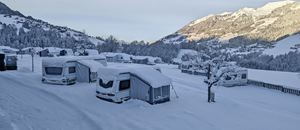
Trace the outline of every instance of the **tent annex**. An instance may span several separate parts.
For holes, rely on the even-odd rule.
[[[121,102],[130,98],[142,100],[147,102],[151,104],[154,104],[166,102],[170,100],[170,90],[171,80],[158,71],[150,67],[136,67],[132,68],[123,66],[112,66],[104,68],[100,68],[98,72],[98,80],[96,92],[99,98],[115,102]]]
[[[76,77],[78,82],[88,82],[88,83],[97,81],[97,76],[98,78],[97,72],[99,68],[105,66],[99,62],[98,62],[94,60],[78,60],[76,66]]]
[[[146,68],[142,68],[134,69],[131,73],[131,79],[130,96],[131,98],[145,101],[151,104],[154,104],[166,102],[170,100],[170,93],[171,79],[167,77],[158,71],[154,69],[144,67]]]

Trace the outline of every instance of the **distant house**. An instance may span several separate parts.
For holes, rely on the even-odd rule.
[[[103,54],[106,58],[108,62],[112,62],[125,63],[130,63],[131,61],[130,56],[131,58],[131,55],[123,53],[119,53],[105,52],[106,53],[101,53],[102,56]]]
[[[74,55],[73,50],[71,49],[65,49],[65,48],[61,50],[59,54],[59,56],[70,56]]]
[[[99,54],[98,50],[92,49],[85,49],[85,54],[89,56],[94,55],[99,55]]]
[[[55,47],[47,47],[45,48],[38,52],[38,53],[40,57],[52,57],[59,56],[61,51],[63,50],[63,49]]]
[[[133,63],[140,64],[154,65],[158,63],[163,63],[162,59],[158,57],[144,56],[132,56],[131,59]]]
[[[137,56],[133,56],[135,57],[131,57],[132,63],[141,64],[148,64],[149,63],[149,59],[147,57]]]

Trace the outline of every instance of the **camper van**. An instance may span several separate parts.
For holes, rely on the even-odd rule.
[[[98,80],[96,90],[96,95],[98,98],[113,102],[120,103],[127,100],[131,98],[145,101],[151,104],[154,104],[166,102],[170,100],[170,88],[171,80],[167,77],[162,74],[158,71],[152,68],[148,67],[137,67],[131,68],[122,66],[113,67],[100,68],[98,72]]]
[[[108,64],[106,64],[106,60],[104,57],[100,56],[95,56],[91,57],[87,56],[79,56],[75,57],[72,56],[68,57],[59,57],[47,58],[43,59],[42,63],[43,75],[42,82],[46,83],[55,84],[68,85],[75,84],[77,80],[77,75],[87,75],[85,74],[77,74],[86,71],[78,71],[77,64],[82,62],[78,62],[78,61],[83,60],[91,60],[96,61],[100,63],[105,66]]]
[[[236,68],[238,69],[234,72],[231,72],[227,74],[222,77],[219,83],[220,86],[228,87],[239,86],[246,85],[248,81],[248,70],[246,69],[240,68]]]

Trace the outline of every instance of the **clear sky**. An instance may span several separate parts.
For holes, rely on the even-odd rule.
[[[14,10],[18,10],[25,15],[29,15],[35,18],[41,19],[55,25],[66,26],[80,31],[85,30],[86,33],[95,36],[107,36],[111,34],[115,36],[119,39],[130,41],[135,40],[155,41],[163,37],[176,31],[185,25],[194,20],[210,14],[221,13],[227,11],[235,11],[244,7],[259,7],[269,2],[279,0],[0,0],[3,2]]]

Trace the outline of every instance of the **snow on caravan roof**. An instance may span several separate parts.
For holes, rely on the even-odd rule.
[[[73,56],[57,57],[48,57],[43,59],[42,64],[46,66],[60,66],[58,67],[64,66],[65,63],[70,62],[74,62],[80,60],[96,60],[103,59],[104,61],[105,57],[98,55],[94,55],[92,56]]]
[[[98,73],[99,77],[105,81],[113,80],[114,79],[119,75],[125,73],[129,73],[140,78],[149,84],[154,88],[157,88],[163,86],[170,85],[172,80],[158,71],[150,67],[141,67],[133,66],[135,67],[121,66],[110,66],[108,67],[103,67],[98,70]]]
[[[89,67],[91,72],[97,72],[99,68],[99,67],[103,67],[104,66],[100,63],[94,60],[80,60],[76,61],[84,65]]]
[[[104,79],[104,82],[111,80],[113,80],[119,75],[123,73],[130,73],[130,69],[129,67],[121,66],[110,66],[106,67],[100,67],[98,70],[98,77],[102,79],[103,81]]]

